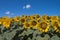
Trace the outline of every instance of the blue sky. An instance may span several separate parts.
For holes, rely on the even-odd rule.
[[[50,15],[56,15],[60,16],[60,0],[0,0],[0,17],[3,16],[18,16],[23,14],[26,15],[30,15],[37,14],[41,15],[45,14]]]

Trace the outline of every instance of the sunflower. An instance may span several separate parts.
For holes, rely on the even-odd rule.
[[[16,16],[12,19],[15,19],[13,20],[19,22],[20,20],[21,19],[17,16]]]
[[[26,22],[30,22],[31,21],[31,17],[29,16],[27,16],[26,20],[25,18]]]
[[[21,18],[22,18],[26,16],[22,15]]]
[[[31,20],[31,16],[26,16],[28,17],[26,18]]]
[[[8,17],[7,16],[3,16],[2,19],[7,19]]]
[[[35,21],[40,22],[43,20],[40,18]]]
[[[60,28],[60,21],[58,24]]]
[[[35,20],[31,20],[30,23],[31,27],[35,29],[36,29],[36,27],[37,21]]]
[[[31,20],[35,20],[35,16],[33,14],[31,17]]]
[[[28,22],[24,22],[23,26],[25,27],[23,28],[29,28],[30,30],[31,27],[29,23]]]
[[[51,16],[51,21],[53,21],[57,22],[58,20],[58,16]]]
[[[51,20],[50,16],[47,16],[46,19],[47,22],[51,22]]]
[[[0,24],[2,24],[2,19],[0,17]]]
[[[24,18],[20,18],[20,22],[23,23],[27,20]]]
[[[46,20],[47,16],[45,13],[41,18],[43,19],[41,20]]]
[[[60,32],[60,22],[58,21],[56,22],[52,22],[52,26],[56,32]]]
[[[35,19],[39,19],[41,17],[37,14],[35,14]]]
[[[48,32],[49,27],[50,27],[49,23],[48,23],[44,21],[43,21],[39,23],[37,23],[37,29],[41,31],[42,32]]]
[[[2,21],[4,21],[10,18],[7,18],[9,17],[4,16],[0,19],[2,19]]]
[[[3,22],[3,26],[8,29],[9,27],[10,29],[10,25],[11,21],[10,20],[6,20]]]

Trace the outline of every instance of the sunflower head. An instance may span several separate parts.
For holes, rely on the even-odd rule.
[[[37,13],[35,16],[36,19],[39,19],[40,17]]]
[[[48,25],[44,22],[43,22],[39,25],[41,25],[41,28],[45,30],[47,26]]]
[[[37,24],[37,26],[38,30],[39,30],[43,32],[47,32],[49,28],[49,23],[45,22],[41,22]]]
[[[10,28],[10,25],[12,20],[9,18],[5,19],[6,20],[1,19],[3,20],[2,25],[7,28]]]
[[[53,22],[52,25],[52,26],[56,32],[59,32],[60,30],[60,24],[57,20],[57,22]]]
[[[60,28],[60,21],[58,24]]]
[[[32,27],[33,28],[35,28],[37,23],[37,21],[33,20],[32,21],[31,19],[30,24]]]
[[[3,16],[2,19],[8,19],[8,17],[7,16]]]
[[[38,22],[41,22],[42,21],[40,17],[39,19],[35,20]]]
[[[20,19],[18,16],[16,16],[13,18],[15,22],[16,20],[17,22],[21,20]]]
[[[50,16],[47,16],[46,19],[47,22],[51,22],[51,20]]]
[[[45,13],[42,17],[42,20],[46,20],[47,16]]]
[[[8,20],[3,22],[3,26],[8,29],[9,27],[10,29],[10,23],[12,23]]]
[[[20,21],[21,22],[23,23],[27,20],[25,18],[21,18]]]
[[[31,17],[31,20],[35,19],[35,16],[33,14]]]
[[[29,28],[30,30],[31,27],[29,23],[28,22],[24,22],[23,26],[25,27],[23,28]]]
[[[28,17],[26,18],[31,20],[31,16],[26,16]]]
[[[37,23],[35,20],[33,20],[29,23],[31,23],[31,25],[35,26]]]
[[[2,19],[0,17],[0,24],[2,24]]]
[[[21,18],[26,17],[23,15],[21,15]]]
[[[25,18],[26,22],[30,22],[31,18],[30,16],[27,16],[26,20]]]
[[[51,21],[53,21],[57,22],[58,20],[58,16],[51,16]]]

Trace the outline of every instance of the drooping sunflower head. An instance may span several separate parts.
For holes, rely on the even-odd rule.
[[[23,26],[25,27],[23,28],[29,28],[30,30],[31,27],[29,23],[28,22],[24,22]]]
[[[50,26],[49,27],[49,23],[48,23],[44,21],[37,24],[38,31],[39,30],[42,32],[47,32]]]

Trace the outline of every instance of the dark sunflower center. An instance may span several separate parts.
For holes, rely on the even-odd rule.
[[[25,22],[25,19],[21,19],[21,22]]]
[[[50,20],[50,18],[51,17],[47,16],[47,19]]]
[[[27,24],[25,25],[28,27],[31,25]]]
[[[35,17],[32,18],[35,19]]]
[[[34,26],[38,23],[35,21],[33,21],[32,24]]]
[[[19,20],[19,18],[16,19]]]
[[[45,19],[44,15],[42,18],[45,20]]]
[[[44,21],[42,24],[41,22],[41,27],[42,29],[46,29],[47,25]]]
[[[41,16],[37,15],[36,18],[39,18]]]

